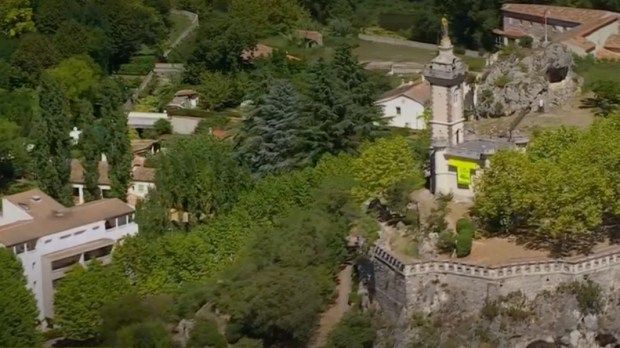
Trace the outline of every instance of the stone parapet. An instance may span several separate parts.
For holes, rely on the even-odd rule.
[[[404,276],[411,276],[437,273],[458,275],[489,280],[500,280],[512,277],[520,277],[530,275],[550,275],[555,274],[581,276],[585,274],[598,272],[611,267],[620,266],[620,248],[602,253],[588,256],[575,260],[566,260],[530,261],[510,263],[494,266],[485,266],[449,260],[435,260],[410,263],[406,264],[380,247],[375,247],[373,258],[387,265]]]

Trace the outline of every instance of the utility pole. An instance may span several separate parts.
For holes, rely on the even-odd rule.
[[[548,41],[548,35],[547,20],[549,9],[546,9],[544,13],[544,43],[546,44]]]

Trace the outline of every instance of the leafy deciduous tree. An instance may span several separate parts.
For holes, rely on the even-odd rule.
[[[37,346],[41,344],[41,336],[38,330],[38,311],[34,297],[32,293],[27,287],[27,283],[21,263],[7,248],[0,248],[0,286],[3,289],[0,296],[0,304],[3,314],[0,318],[0,346],[9,347],[14,347]]]
[[[417,166],[411,154],[411,151],[405,138],[398,136],[391,138],[383,138],[362,148],[359,158],[355,159],[353,163],[354,169],[354,173],[357,184],[353,192],[356,199],[362,201],[375,197],[382,196],[388,188],[397,183],[402,182],[412,182],[414,186],[422,186],[423,182],[420,166]]]
[[[116,266],[103,267],[100,262],[96,261],[88,263],[88,270],[79,265],[69,272],[58,285],[54,300],[55,312],[55,324],[62,335],[69,339],[81,341],[99,337],[102,320],[100,309],[106,304],[129,292],[129,286],[124,276]]]
[[[157,160],[158,164],[155,182],[163,206],[182,212],[188,212],[192,221],[208,220],[231,209],[236,201],[238,195],[248,187],[249,179],[248,171],[236,161],[228,143],[220,141],[208,135],[198,135],[188,138],[180,138],[172,142]]]

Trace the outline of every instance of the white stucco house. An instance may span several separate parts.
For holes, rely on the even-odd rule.
[[[431,85],[425,80],[417,82],[411,82],[405,83],[399,87],[384,93],[375,103],[382,107],[384,118],[389,119],[388,125],[394,127],[416,129],[426,129],[426,123],[423,117],[425,107],[430,103],[431,95]]]
[[[111,252],[117,242],[128,236],[138,233],[138,226],[134,221],[134,209],[119,199],[104,199],[69,208],[65,207],[43,192],[37,189],[2,197],[2,213],[0,217],[0,247],[7,248],[14,253],[22,263],[28,286],[34,294],[39,311],[39,315],[43,328],[47,327],[44,319],[54,317],[53,299],[55,286],[73,266],[80,264],[84,265],[89,261],[97,259],[104,264],[111,262]]]

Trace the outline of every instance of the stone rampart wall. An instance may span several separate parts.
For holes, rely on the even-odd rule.
[[[620,285],[620,248],[606,252],[581,258],[577,260],[559,260],[518,262],[490,267],[449,260],[441,261],[437,260],[412,263],[405,263],[380,247],[374,249],[375,285],[377,293],[377,301],[390,318],[396,318],[403,315],[402,310],[429,312],[437,310],[452,301],[464,310],[480,310],[485,302],[518,291],[532,299],[542,291],[554,291],[561,283],[589,279],[598,283],[605,288],[610,289]],[[405,286],[398,289],[394,286]]]

